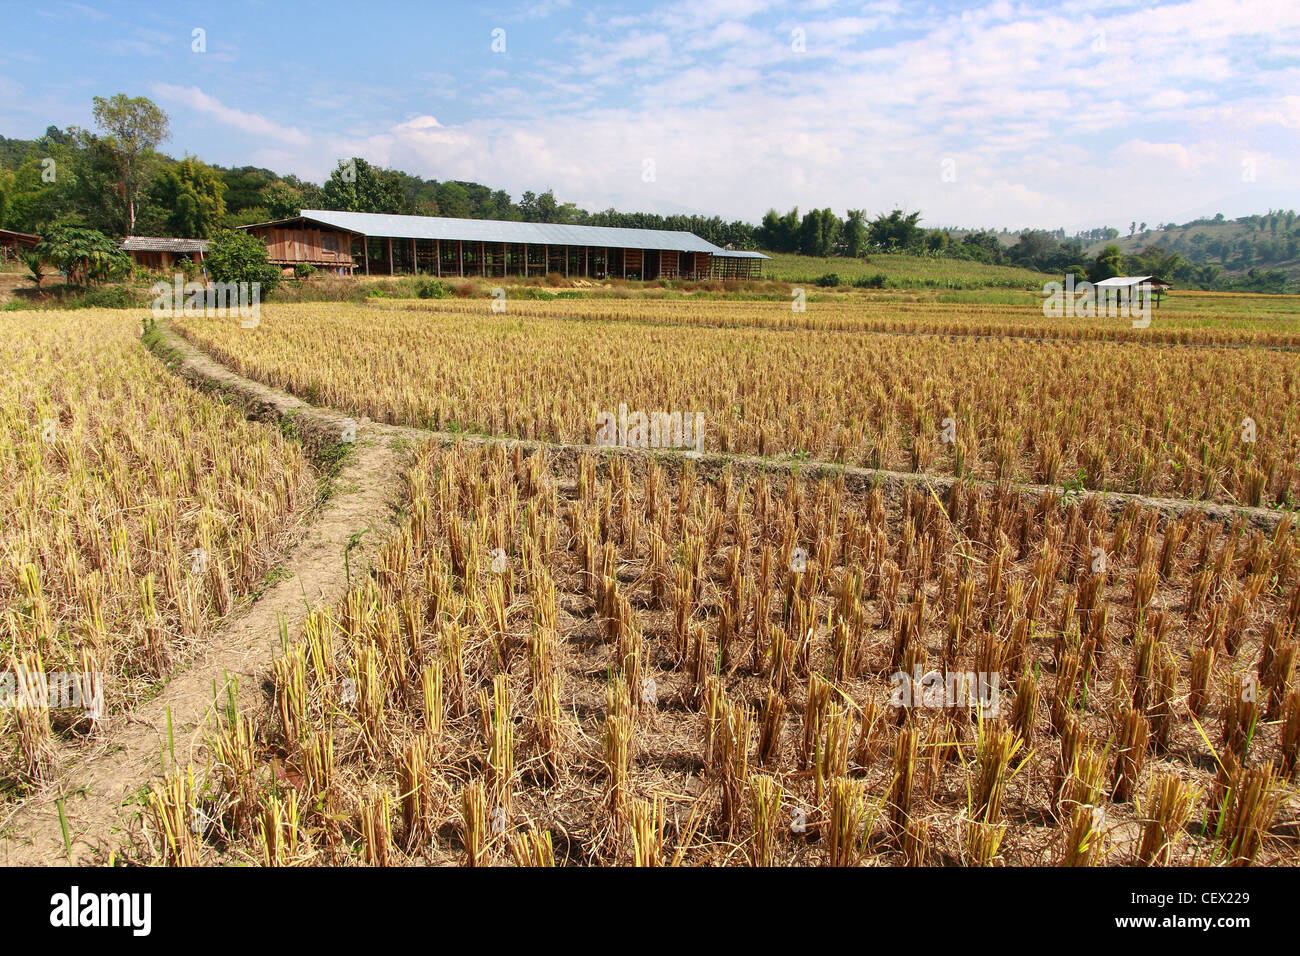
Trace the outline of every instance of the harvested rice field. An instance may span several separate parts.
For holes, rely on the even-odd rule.
[[[11,824],[0,836],[19,859],[191,866],[1281,866],[1297,860],[1300,614],[1296,352],[1251,337],[1288,334],[1285,315],[1235,300],[1214,306],[1222,322],[1182,311],[1192,342],[1134,342],[1127,334],[1024,336],[1006,309],[990,334],[967,305],[809,302],[802,327],[771,320],[782,302],[572,300],[415,302],[267,306],[252,329],[233,319],[183,317],[159,327],[121,313],[86,311],[10,323],[5,531],[5,640],[10,672],[101,674],[108,707],[97,716],[63,702],[3,709]],[[634,412],[681,412],[703,426],[702,455],[646,439]],[[139,794],[126,811],[88,811],[115,746],[126,748],[113,786]],[[189,668],[190,659],[221,643],[237,671]],[[153,706],[152,731],[132,733],[132,712]]]
[[[0,317],[0,358],[7,373],[0,382],[0,665],[5,675],[5,730],[0,742],[0,792],[10,801],[56,773],[59,754],[95,732],[95,723],[120,717],[167,679],[243,603],[257,594],[282,551],[295,539],[316,495],[315,475],[300,445],[287,439],[274,427],[247,421],[240,410],[183,386],[140,344],[140,317],[114,309],[40,314],[13,313]],[[94,705],[51,712],[43,695],[23,692],[75,673],[77,686],[63,689]],[[32,707],[9,705],[26,698]]]
[[[205,824],[201,835],[163,848],[176,864],[230,858],[261,864],[993,865],[1278,864],[1294,858],[1295,844],[1272,829],[1293,812],[1300,697],[1294,686],[1299,599],[1295,532],[1288,520],[1270,530],[1205,521],[1197,511],[1172,521],[1134,504],[1111,512],[1096,496],[1027,496],[1012,489],[954,485],[945,500],[916,486],[891,499],[872,483],[699,469],[637,458],[529,453],[495,444],[487,449],[425,445],[406,474],[403,524],[379,556],[372,577],[335,606],[315,609],[273,666],[274,689],[259,717],[227,712],[214,742],[218,784],[203,795],[179,775],[156,798],[160,825],[193,803]]]
[[[256,331],[200,318],[180,321],[181,333],[236,371],[303,398],[388,423],[571,444],[596,444],[595,415],[624,403],[630,410],[703,413],[706,450],[778,458],[803,458],[878,469],[1025,482],[1250,505],[1293,506],[1300,498],[1300,352],[1280,349],[1198,346],[1162,347],[1149,343],[988,338],[959,334],[970,316],[967,306],[929,307],[924,315],[893,318],[919,334],[825,330],[825,323],[859,323],[888,307],[808,304],[807,329],[768,328],[762,322],[793,314],[780,303],[524,301],[495,314],[486,298],[476,307],[460,302],[390,308],[352,305],[291,306],[269,311]],[[1275,313],[1256,322],[1271,330],[1295,326]]]

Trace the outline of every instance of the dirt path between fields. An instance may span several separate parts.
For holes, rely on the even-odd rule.
[[[0,819],[0,865],[107,863],[111,854],[146,840],[140,818],[150,782],[173,765],[184,767],[205,744],[215,695],[224,701],[227,679],[237,680],[241,705],[252,713],[266,704],[260,686],[277,645],[281,615],[293,635],[308,606],[338,600],[346,591],[345,551],[354,582],[392,526],[392,503],[397,499],[402,453],[386,432],[358,423],[355,447],[334,479],[333,492],[312,518],[303,538],[284,561],[282,578],[241,614],[233,619],[148,701],[132,713],[115,719],[91,749],[71,757],[59,778],[49,788],[26,799],[8,819]],[[62,798],[71,842],[71,856],[66,851],[57,807]]]
[[[355,427],[356,446],[335,479],[335,491],[314,517],[304,538],[283,563],[285,576],[228,625],[149,701],[117,721],[93,749],[71,762],[55,785],[23,802],[8,819],[0,819],[0,865],[68,863],[57,804],[63,798],[74,863],[104,863],[113,853],[146,841],[141,821],[144,793],[166,767],[186,765],[204,745],[215,696],[222,699],[228,675],[238,679],[241,704],[254,713],[267,705],[260,686],[277,644],[281,617],[293,635],[308,606],[339,599],[348,586],[345,553],[354,580],[391,528],[406,445],[429,440],[472,444],[495,443],[547,449],[564,462],[589,452],[672,457],[660,452],[446,434],[349,418],[238,375],[208,357],[169,327],[161,328],[151,347],[178,375],[200,388],[215,391],[259,421],[290,422],[307,444],[338,442],[350,424]],[[843,475],[851,490],[882,482],[887,494],[898,494],[905,485],[921,484],[942,497],[955,481],[952,477],[881,471],[816,462],[780,461],[740,455],[705,454],[696,465],[706,475],[729,465],[736,471],[796,472],[806,477]],[[1281,515],[1273,510],[1104,492],[1105,506],[1117,511],[1133,500],[1173,518],[1195,510],[1222,522],[1241,516],[1266,531],[1276,525]],[[1018,485],[1033,495],[1049,489],[1044,485]]]

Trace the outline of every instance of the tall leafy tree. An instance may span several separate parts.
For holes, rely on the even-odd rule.
[[[868,236],[865,217],[865,210],[859,209],[851,209],[847,211],[841,235],[841,248],[844,255],[853,258],[857,258],[865,255]]]
[[[1090,281],[1095,282],[1120,275],[1123,268],[1123,255],[1119,246],[1113,243],[1105,246],[1097,256],[1090,268],[1088,277]]]
[[[244,209],[266,205],[263,197],[264,191],[279,180],[276,174],[268,169],[250,166],[244,166],[228,169],[219,169],[220,175],[226,188],[224,197],[227,212],[236,213]]]
[[[227,208],[224,199],[226,184],[216,170],[191,157],[187,158],[173,167],[160,171],[153,185],[152,197],[156,205],[168,210],[165,223],[168,234],[186,238],[210,238],[220,227]]]
[[[305,206],[302,192],[298,189],[286,182],[280,181],[268,185],[262,192],[262,201],[269,217],[273,219],[289,218],[298,215]]]
[[[872,221],[868,229],[868,240],[871,245],[884,251],[903,251],[918,248],[923,230],[918,225],[921,213],[917,211],[906,215],[898,208],[887,214],[882,214]]]
[[[773,209],[769,209],[754,237],[761,247],[777,252],[793,252],[798,250],[799,246],[802,221],[799,216],[798,207],[794,207],[784,215],[780,215]]]
[[[127,235],[134,231],[139,203],[156,159],[155,148],[170,137],[169,118],[163,110],[146,97],[129,98],[124,94],[117,94],[110,98],[94,97],[92,111],[99,136],[83,130],[74,130],[73,134],[78,144],[99,152],[112,170],[121,210],[121,227]]]
[[[362,158],[354,157],[349,160],[341,160],[322,188],[320,199],[323,208],[342,211],[399,214],[406,212],[406,205],[398,179],[388,171],[376,168]]]
[[[10,178],[7,193],[7,211],[0,221],[17,230],[39,233],[55,222],[75,217],[76,176],[70,157],[56,157],[55,178],[52,182],[45,174],[47,168],[41,159],[33,157],[22,163]]]
[[[450,181],[441,183],[437,190],[437,203],[440,216],[455,218],[472,218],[472,205],[468,191],[462,184]]]

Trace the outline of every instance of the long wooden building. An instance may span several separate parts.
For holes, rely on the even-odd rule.
[[[568,277],[651,279],[686,278],[758,278],[766,256],[761,253],[723,249],[689,232],[313,210],[302,210],[298,217],[241,226],[267,243],[269,261],[287,268],[305,264],[344,275],[382,275],[415,274],[494,277],[558,274]]]

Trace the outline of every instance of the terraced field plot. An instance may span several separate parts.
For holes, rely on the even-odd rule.
[[[274,704],[260,720],[230,713],[215,742],[221,786],[202,798],[179,776],[174,793],[198,800],[205,833],[169,850],[177,862],[234,858],[273,864],[364,863],[903,864],[1275,863],[1294,859],[1292,776],[1300,737],[1300,692],[1293,688],[1300,600],[1293,528],[1222,527],[1195,513],[1171,522],[1134,504],[1110,514],[1096,497],[1066,499],[955,486],[945,501],[914,486],[892,501],[870,483],[785,478],[626,459],[430,446],[420,451],[406,481],[406,521],[379,557],[374,575],[337,606],[317,609],[274,667]],[[276,755],[268,772],[256,758],[265,745]],[[175,831],[191,819],[174,805]],[[957,675],[979,675],[967,694]]]
[[[1262,348],[1162,347],[1119,341],[1040,341],[955,335],[981,326],[967,307],[927,305],[914,314],[876,315],[876,308],[810,304],[798,330],[778,327],[792,314],[775,303],[561,301],[509,303],[505,314],[459,302],[392,308],[306,305],[268,309],[258,330],[243,330],[230,323],[185,320],[180,331],[240,372],[307,398],[381,421],[571,443],[595,443],[595,415],[606,409],[701,411],[706,419],[707,449],[765,456],[796,456],[875,468],[1046,483],[1256,505],[1292,504],[1300,499],[1300,352]],[[1277,314],[1247,321],[1248,330],[1228,326],[1221,336],[1291,334]],[[822,330],[868,328],[880,321],[942,336]],[[1205,320],[1185,319],[1189,336]]]

